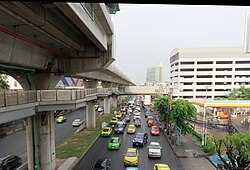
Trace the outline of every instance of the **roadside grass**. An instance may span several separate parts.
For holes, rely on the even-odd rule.
[[[112,113],[108,114],[107,114],[97,117],[96,124],[97,125],[96,128],[86,128],[81,131],[78,133],[74,133],[69,136],[62,141],[58,144],[56,146],[56,157],[60,159],[66,159],[70,157],[75,157],[80,158],[89,148],[95,140],[100,134],[102,129],[101,128],[102,123],[104,122],[109,123],[111,118],[115,115],[113,114],[115,110],[119,110],[119,108],[112,108],[110,112]]]

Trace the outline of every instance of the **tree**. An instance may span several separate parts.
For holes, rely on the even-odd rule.
[[[7,76],[3,74],[0,74],[0,89],[9,89],[9,86],[7,82]]]
[[[247,88],[243,86],[241,86],[241,87],[237,89],[235,88],[231,90],[228,96],[228,99],[233,100],[239,99],[240,100],[250,100],[250,88]]]
[[[196,116],[197,111],[195,107],[189,101],[181,99],[176,99],[178,100],[174,100],[172,104],[172,112],[170,118],[175,124],[177,126],[181,129],[182,134],[184,135],[188,132],[190,132],[189,128],[190,129],[191,128],[187,121]]]
[[[215,145],[216,151],[218,155],[221,159],[227,169],[238,170],[243,170],[248,166],[250,166],[250,133],[245,133],[247,134],[235,134],[222,139],[217,138],[217,140],[213,135],[213,140]],[[229,162],[222,158],[222,154],[223,155],[226,154],[230,161],[231,162]]]
[[[166,96],[161,96],[157,98],[154,103],[155,110],[158,112],[159,116],[159,120],[162,122],[166,122],[167,118],[167,114],[169,115],[169,113],[167,113],[168,108],[168,97]],[[167,123],[168,125],[168,122]]]

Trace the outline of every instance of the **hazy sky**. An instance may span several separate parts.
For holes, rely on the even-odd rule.
[[[120,11],[112,15],[112,20],[114,27],[116,38],[116,60],[114,63],[122,72],[128,76],[133,76],[134,82],[139,83],[145,82],[146,78],[146,71],[148,66],[156,66],[159,62],[163,63],[163,79],[167,81],[169,80],[169,70],[170,66],[169,61],[169,57],[172,50],[176,48],[218,47],[243,47],[244,43],[245,22],[246,12],[250,12],[250,6],[221,6],[187,5],[133,4],[120,4]]]

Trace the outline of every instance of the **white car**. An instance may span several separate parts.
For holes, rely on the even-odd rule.
[[[75,127],[81,126],[83,123],[84,122],[80,119],[76,119],[72,122],[72,126]]]
[[[151,142],[149,146],[148,147],[148,157],[159,157],[160,159],[161,155],[161,152],[162,148],[159,142]]]
[[[97,111],[100,112],[104,111],[103,110],[100,106]]]
[[[128,112],[131,113],[133,112],[132,108],[128,108]]]
[[[141,119],[139,111],[138,113],[135,113],[134,116],[134,121],[137,117],[137,119]]]

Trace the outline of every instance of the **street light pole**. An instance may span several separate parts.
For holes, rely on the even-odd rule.
[[[206,108],[207,94],[207,85],[206,88],[206,95],[204,103],[203,119],[203,123],[202,136],[202,146],[206,145],[205,144],[205,135],[206,137],[205,130],[205,123],[206,119],[205,121],[206,112]]]

